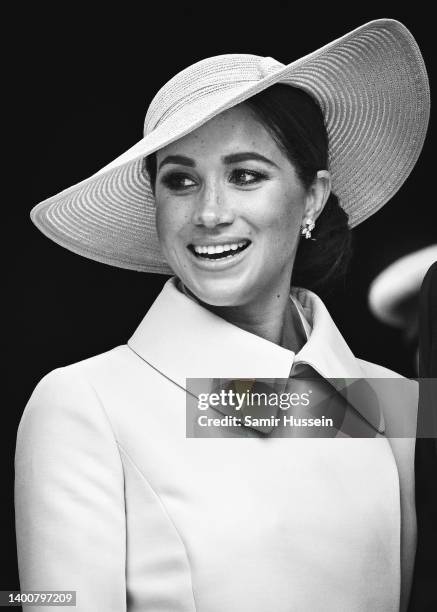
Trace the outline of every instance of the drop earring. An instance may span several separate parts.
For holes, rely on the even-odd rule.
[[[311,233],[315,226],[313,219],[307,219],[304,221],[304,225],[301,230],[301,234],[304,235],[306,239],[312,238],[311,237]]]

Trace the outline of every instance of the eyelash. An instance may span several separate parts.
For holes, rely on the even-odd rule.
[[[196,185],[183,186],[181,183],[186,179],[195,182],[191,176],[182,172],[170,172],[161,179],[161,182],[169,189],[175,191],[185,191],[190,189]],[[263,172],[241,168],[231,170],[230,177],[238,175],[248,175],[252,177],[252,180],[240,183],[236,184],[242,187],[254,185],[264,180],[268,180],[269,176]]]

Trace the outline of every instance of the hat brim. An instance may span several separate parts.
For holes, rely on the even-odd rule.
[[[374,315],[382,322],[394,327],[403,327],[411,318],[411,306],[418,308],[418,296],[420,288],[426,273],[433,263],[437,261],[437,244],[427,247],[398,259],[379,274],[372,283],[369,290],[369,306]]]
[[[142,159],[198,128],[215,116],[277,83],[285,83],[305,90],[318,101],[324,114],[330,145],[330,168],[333,188],[349,218],[349,227],[354,227],[369,217],[391,199],[405,181],[415,164],[422,148],[428,126],[430,103],[429,86],[425,66],[418,46],[407,28],[395,20],[381,19],[366,24],[310,54],[285,66],[274,67],[259,79],[238,83],[225,90],[215,92],[184,109],[183,119],[176,113],[115,160],[90,177],[35,206],[31,212],[32,221],[46,236],[71,251],[100,262],[128,269],[166,274],[172,273],[161,252],[156,232],[154,199],[147,176],[142,171]]]

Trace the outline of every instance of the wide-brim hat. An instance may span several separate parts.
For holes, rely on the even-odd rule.
[[[366,24],[286,66],[273,58],[244,54],[222,55],[202,60],[180,72],[162,87],[151,102],[145,119],[144,137],[119,157],[92,176],[45,200],[33,208],[31,217],[36,226],[49,238],[75,253],[111,265],[141,271],[168,274],[172,273],[161,252],[155,226],[155,202],[148,178],[142,167],[144,158],[196,129],[215,116],[275,84],[282,83],[303,89],[317,100],[323,112],[329,138],[332,187],[349,217],[349,227],[354,227],[382,207],[399,189],[413,168],[421,151],[428,125],[430,101],[428,80],[422,56],[413,36],[404,25],[394,20],[380,19]]]
[[[412,323],[418,315],[419,299],[419,292],[424,278],[428,270],[437,259],[437,243],[406,255],[397,260],[382,271],[373,281],[370,287],[368,297],[369,306],[372,312],[381,322],[394,327],[404,327]]]

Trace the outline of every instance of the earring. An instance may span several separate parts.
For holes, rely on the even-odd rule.
[[[311,238],[311,231],[315,228],[315,224],[313,220],[314,219],[306,219],[304,222],[305,226],[301,228],[301,234],[305,236],[306,240],[307,239]]]

